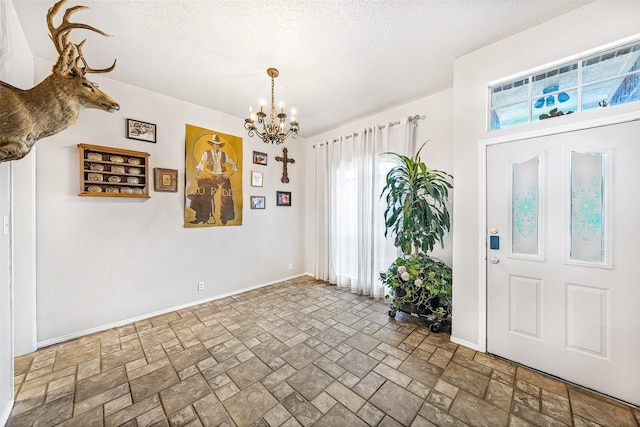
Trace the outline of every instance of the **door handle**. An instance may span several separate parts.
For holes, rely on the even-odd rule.
[[[490,260],[490,262],[493,264],[497,264],[501,261],[500,260],[499,258],[494,256],[494,258],[493,256]]]

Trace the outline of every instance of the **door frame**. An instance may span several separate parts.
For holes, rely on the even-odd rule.
[[[478,159],[479,163],[478,190],[479,198],[478,207],[479,232],[477,241],[478,247],[478,287],[478,342],[477,351],[487,353],[487,302],[487,237],[488,233],[487,224],[487,152],[489,147],[493,145],[514,142],[534,138],[571,132],[640,120],[640,110],[626,113],[606,116],[595,119],[578,121],[555,126],[537,129],[501,136],[479,140],[478,149]]]

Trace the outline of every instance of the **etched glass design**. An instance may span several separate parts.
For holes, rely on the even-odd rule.
[[[538,237],[539,225],[539,206],[540,202],[539,197],[539,169],[540,159],[538,155],[532,158],[512,165],[512,192],[511,209],[512,215],[511,232],[512,242],[511,254],[539,255],[539,241]]]
[[[544,69],[535,73],[525,74],[513,80],[499,82],[489,87],[489,106],[490,118],[489,129],[494,130],[518,124],[548,119],[584,111],[590,109],[609,107],[632,102],[640,101],[640,42],[635,42],[597,53],[562,65]]]
[[[600,264],[604,263],[604,237],[603,228],[605,211],[603,198],[604,180],[604,157],[602,153],[584,153],[572,151],[570,156],[571,194],[570,236],[570,260]]]

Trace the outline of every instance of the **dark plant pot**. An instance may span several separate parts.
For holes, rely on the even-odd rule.
[[[441,305],[438,297],[433,297],[430,301],[429,306],[423,304],[419,305],[415,305],[405,304],[400,307],[396,307],[392,304],[388,313],[390,317],[394,317],[398,311],[426,320],[429,324],[429,329],[433,332],[442,332],[446,330],[450,330],[451,324],[451,318],[449,313],[447,310],[441,317],[437,315],[437,310]],[[395,295],[398,300],[406,295],[406,291],[401,288],[395,288]]]

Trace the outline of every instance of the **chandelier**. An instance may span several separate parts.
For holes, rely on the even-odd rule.
[[[264,111],[264,105],[261,105],[260,111],[255,114],[258,124],[262,126],[262,132],[257,128],[255,123],[255,119],[251,106],[249,110],[249,116],[245,120],[245,129],[247,129],[250,137],[257,134],[263,141],[264,143],[281,144],[291,135],[294,139],[298,137],[299,124],[296,120],[295,112],[292,111],[292,119],[288,127],[285,132],[285,121],[287,116],[284,112],[284,107],[280,104],[280,112],[276,114],[274,98],[274,80],[279,74],[278,70],[274,68],[268,68],[267,73],[271,78],[271,96],[270,123],[265,121],[267,115]]]

